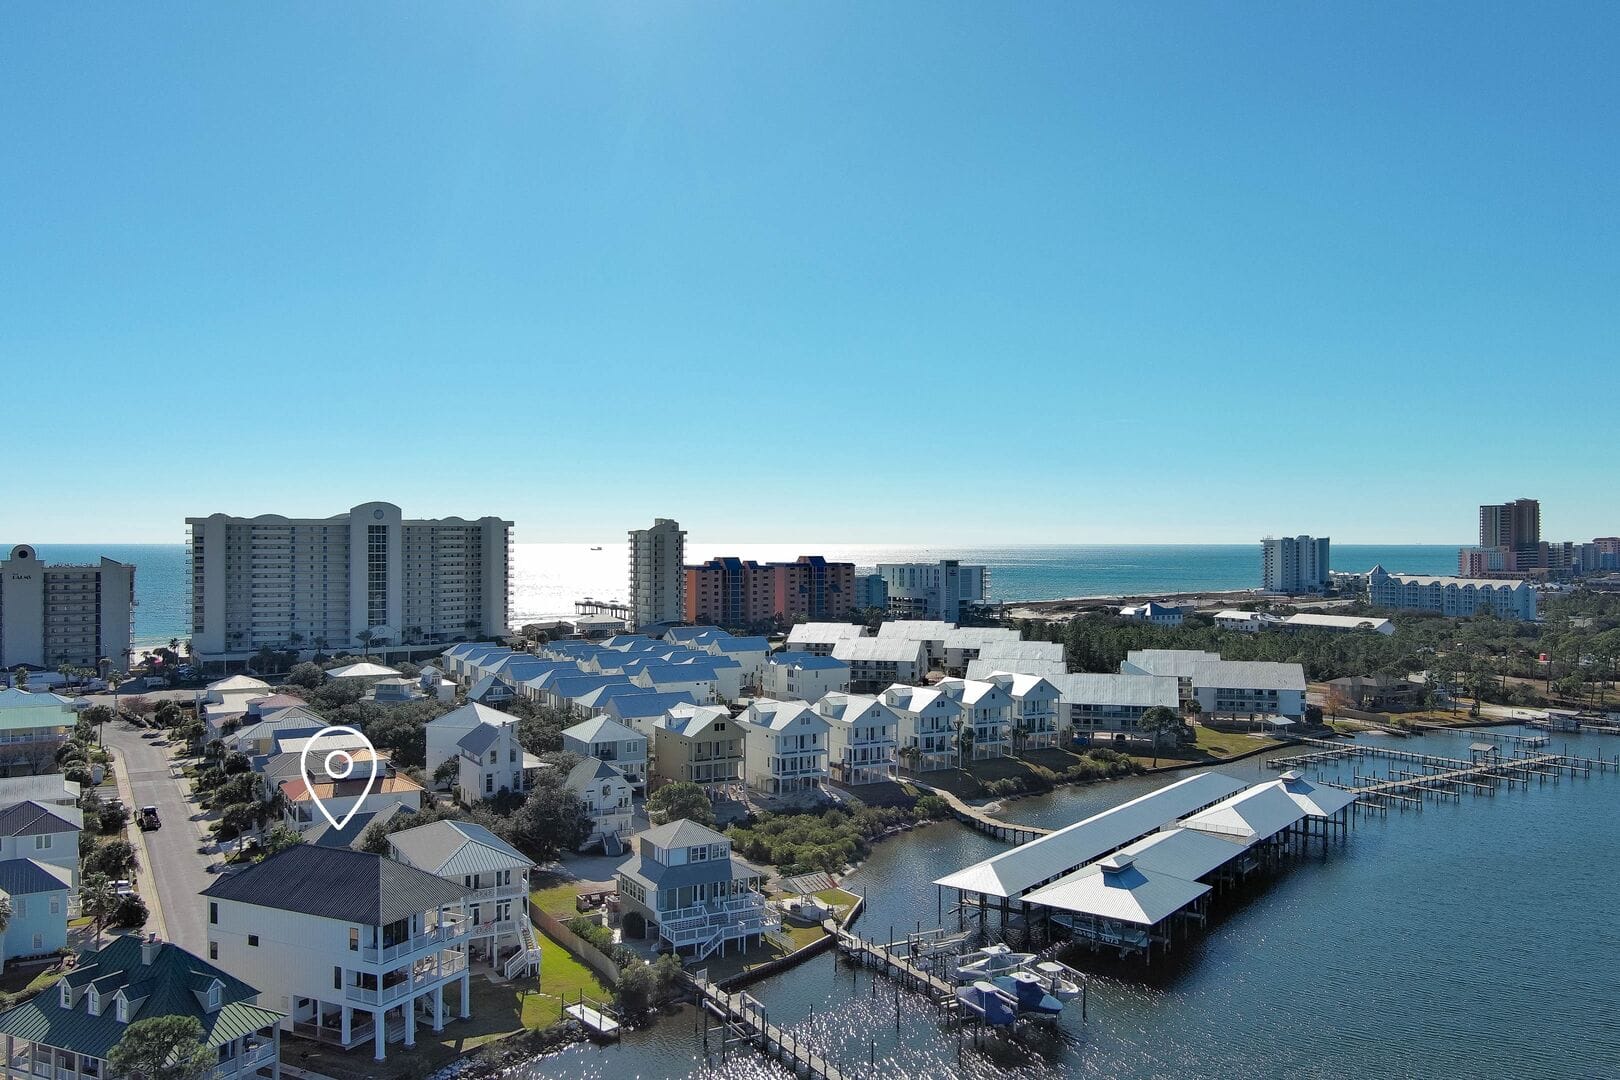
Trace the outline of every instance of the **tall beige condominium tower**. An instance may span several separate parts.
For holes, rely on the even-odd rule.
[[[658,518],[650,528],[629,530],[629,575],[632,622],[637,629],[664,623],[680,623],[685,618],[685,577],[684,568],[685,534],[674,520]]]
[[[81,565],[45,564],[32,544],[15,545],[8,558],[0,562],[0,667],[10,669],[24,664],[52,670],[67,665],[95,670],[104,658],[112,670],[125,670],[132,637],[135,566],[103,557],[98,563]]]
[[[327,519],[305,519],[268,515],[246,518],[220,514],[189,519],[193,652],[205,661],[244,658],[264,647],[353,651],[364,635],[390,645],[431,644],[505,636],[509,629],[512,522],[496,518],[405,519],[397,505],[373,501]]]

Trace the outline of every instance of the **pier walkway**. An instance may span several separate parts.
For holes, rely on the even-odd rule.
[[[969,805],[954,793],[926,782],[909,773],[905,778],[906,782],[942,798],[950,807],[954,815],[962,822],[1003,842],[1017,845],[1053,833],[1053,829],[1031,825],[1006,822],[990,814],[986,809]]]
[[[708,1048],[708,1019],[711,1015],[719,1020],[722,1057],[733,1043],[746,1043],[806,1080],[844,1080],[847,1074],[791,1033],[770,1022],[766,1010],[758,1000],[745,993],[730,993],[703,978],[689,977],[704,1019],[704,1047]]]
[[[948,1010],[954,1009],[958,1003],[953,984],[930,971],[920,967],[912,960],[908,943],[899,942],[883,943],[867,940],[849,930],[837,929],[838,947],[841,953],[852,961],[873,969],[896,981],[903,987],[923,994],[936,1004]]]
[[[1527,786],[1533,778],[1540,783],[1568,776],[1590,777],[1592,772],[1620,771],[1620,761],[1518,749],[1504,757],[1501,744],[1475,743],[1471,759],[1444,757],[1380,745],[1305,739],[1304,743],[1328,748],[1311,754],[1271,759],[1267,764],[1278,769],[1313,770],[1320,778],[1326,765],[1349,762],[1353,780],[1344,787],[1357,794],[1357,812],[1387,812],[1390,806],[1420,809],[1428,798],[1459,802],[1463,794],[1494,795],[1499,786]],[[1357,762],[1392,761],[1384,776],[1359,770]]]

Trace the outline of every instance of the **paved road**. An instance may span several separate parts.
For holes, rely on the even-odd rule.
[[[137,834],[145,846],[143,861],[150,870],[168,939],[199,955],[206,955],[205,905],[196,895],[216,878],[206,870],[213,857],[197,850],[204,842],[200,811],[185,799],[179,782],[172,777],[168,756],[156,737],[143,737],[148,731],[117,722],[105,725],[105,742],[115,750],[133,792],[132,812],[145,805],[157,805],[163,825],[162,829]]]

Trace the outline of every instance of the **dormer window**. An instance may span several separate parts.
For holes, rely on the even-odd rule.
[[[63,1008],[72,1008],[72,996],[71,989],[65,981],[59,984],[59,1005]]]
[[[207,1011],[214,1012],[219,1010],[221,1006],[222,994],[222,988],[220,982],[216,981],[210,985],[207,995]]]
[[[93,985],[88,989],[87,1000],[87,1009],[90,1015],[98,1017],[101,1013],[101,1004],[99,992]]]

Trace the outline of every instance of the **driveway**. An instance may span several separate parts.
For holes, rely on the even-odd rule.
[[[161,908],[163,926],[167,939],[199,955],[206,955],[205,907],[197,895],[216,878],[206,870],[213,858],[197,850],[206,840],[200,810],[187,801],[171,769],[169,757],[156,734],[115,721],[105,726],[104,739],[117,755],[119,766],[132,791],[132,813],[145,805],[157,805],[163,827],[149,832],[133,831],[149,874],[144,876],[143,898]]]

